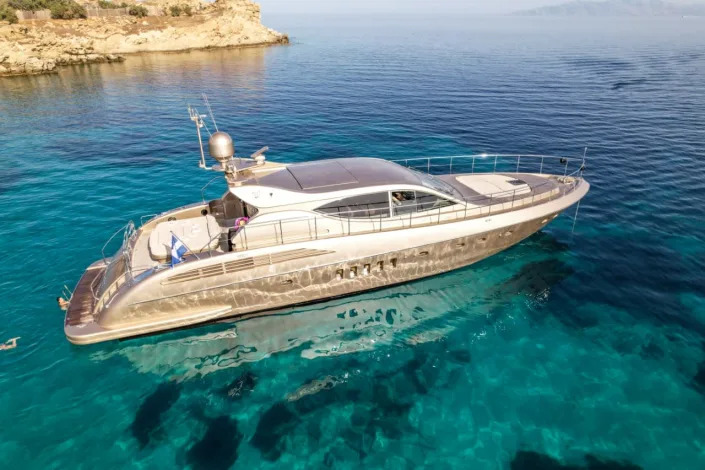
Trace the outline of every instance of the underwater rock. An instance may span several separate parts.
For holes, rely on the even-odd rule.
[[[546,302],[552,289],[575,273],[574,269],[559,259],[553,258],[530,263],[522,267],[519,272],[503,283],[497,291],[498,300],[514,296],[518,294],[525,295],[539,305]],[[552,312],[557,320],[567,327],[574,329],[583,329],[597,326],[599,322],[596,314],[589,314],[584,310],[560,309]]]
[[[255,448],[259,449],[265,459],[272,461],[278,460],[283,451],[283,438],[292,430],[296,427],[300,420],[298,416],[290,410],[286,403],[276,403],[265,412],[260,419],[254,434],[250,441]]]
[[[587,454],[585,458],[587,465],[585,468],[588,470],[644,470],[640,466],[633,464],[629,462],[619,461],[603,460],[599,459],[594,456]]]
[[[305,396],[314,394],[326,389],[330,389],[341,383],[345,383],[347,374],[340,376],[335,376],[329,375],[319,379],[315,379],[303,385],[286,397],[287,401],[297,401]]]
[[[570,469],[577,470],[580,468],[576,466],[564,466],[559,461],[548,455],[530,451],[518,451],[515,455],[510,464],[510,470],[568,470]]]
[[[350,387],[330,386],[321,388],[317,393],[305,394],[300,397],[295,401],[290,404],[298,414],[303,416],[322,409],[332,405],[337,405],[357,401],[360,397],[361,391]],[[341,385],[341,382],[336,385]]]
[[[553,287],[572,275],[574,271],[570,266],[558,259],[553,258],[549,259],[533,262],[523,266],[518,273],[512,276],[509,280],[505,281],[499,289],[499,293],[512,295],[523,294],[533,298],[544,295]]]
[[[451,332],[455,331],[455,328],[451,326],[446,326],[444,327],[431,329],[422,331],[411,335],[406,338],[405,341],[408,345],[413,346],[419,345],[430,342],[439,342],[444,340]]]
[[[170,409],[180,396],[181,390],[181,385],[174,382],[167,382],[159,385],[155,391],[144,399],[137,411],[131,426],[132,433],[139,443],[141,448],[147,447],[153,437],[159,437],[162,415]]]
[[[642,346],[639,354],[642,358],[659,359],[663,358],[665,354],[664,350],[652,340],[647,344]]]
[[[464,350],[455,350],[448,352],[448,356],[451,360],[451,361],[455,362],[459,364],[467,364],[471,362],[471,355],[469,351],[462,349]]]
[[[692,379],[692,386],[701,394],[705,395],[705,360],[698,365],[698,370]]]
[[[237,422],[227,416],[221,416],[211,421],[207,430],[202,439],[193,445],[188,451],[186,455],[186,460],[191,467],[197,469],[221,469],[225,470],[229,468],[234,464],[238,457],[237,451],[243,436],[238,430]]]
[[[560,241],[553,235],[547,232],[539,231],[523,242],[524,247],[529,247],[533,251],[539,250],[545,253],[554,255],[561,252],[569,251],[570,247],[568,244]]]
[[[223,389],[224,394],[231,398],[240,399],[245,393],[249,393],[253,391],[256,385],[257,378],[252,372],[246,371]]]
[[[341,464],[348,464],[353,461],[356,456],[353,448],[344,444],[335,444],[324,456],[323,464],[328,468],[336,468]],[[358,459],[360,460],[364,457],[358,455]]]
[[[560,461],[546,454],[530,451],[518,451],[511,462],[510,467],[511,470],[643,470],[642,468],[629,462],[625,462],[608,460],[602,460],[590,454],[585,454],[585,465],[562,464]]]
[[[349,380],[353,375],[329,376],[309,381],[287,397],[287,401],[276,403],[262,415],[250,443],[260,451],[265,459],[275,462],[286,449],[285,437],[296,429],[300,432],[305,432],[315,441],[321,435],[317,424],[307,427],[303,426],[305,417],[310,414],[322,411],[331,406],[344,406],[351,403],[355,405],[350,428],[341,432],[352,452],[363,458],[369,451],[370,446],[374,443],[378,432],[392,439],[401,438],[406,431],[414,431],[407,418],[414,401],[414,389],[426,390],[429,382],[424,376],[427,361],[412,359],[405,367],[388,374],[378,374],[369,382],[357,387]],[[334,456],[348,451],[340,449],[327,457],[332,463]]]

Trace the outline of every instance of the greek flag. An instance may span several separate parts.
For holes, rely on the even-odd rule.
[[[189,250],[182,241],[172,233],[171,250],[171,265],[172,267],[179,263],[183,261],[182,256]]]

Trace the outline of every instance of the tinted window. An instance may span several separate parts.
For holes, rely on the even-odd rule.
[[[418,211],[420,212],[437,209],[445,206],[452,205],[452,202],[448,200],[438,196],[426,193],[416,192],[417,201],[418,207]]]
[[[433,210],[453,204],[454,203],[439,196],[417,191],[391,191],[394,214],[397,215]]]
[[[375,193],[350,197],[329,203],[316,209],[316,211],[341,217],[352,218],[389,217],[389,197],[386,191],[381,193]]]
[[[407,214],[411,212],[416,212],[417,208],[416,196],[415,191],[392,191],[391,193],[392,203],[395,215],[403,214]]]

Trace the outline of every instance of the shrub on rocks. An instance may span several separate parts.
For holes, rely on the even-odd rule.
[[[128,4],[125,2],[120,3],[120,4],[112,2],[113,1],[107,0],[99,0],[97,5],[101,9],[108,9],[127,8]]]
[[[63,0],[59,1],[53,1],[49,6],[52,18],[57,19],[68,19],[85,18],[87,17],[85,8],[72,0]]]
[[[18,18],[16,14],[15,9],[6,4],[0,4],[0,20],[8,21],[10,24],[14,24],[18,22]]]
[[[8,0],[6,4],[8,8],[15,10],[32,11],[47,9],[51,10],[51,17],[55,19],[65,19],[86,18],[86,11],[84,7],[73,0]]]
[[[129,15],[134,16],[138,18],[142,18],[147,16],[148,15],[148,11],[146,7],[141,5],[134,5],[130,6],[128,11]]]

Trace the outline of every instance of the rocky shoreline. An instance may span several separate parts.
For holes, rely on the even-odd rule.
[[[213,3],[196,3],[195,14],[188,16],[150,16],[141,18],[126,16],[65,20],[36,20],[13,24],[0,25],[0,76],[30,75],[57,72],[60,66],[67,65],[123,61],[128,54],[144,52],[172,52],[199,49],[277,44],[288,44],[288,36],[261,25],[259,5],[249,0],[218,0]]]

